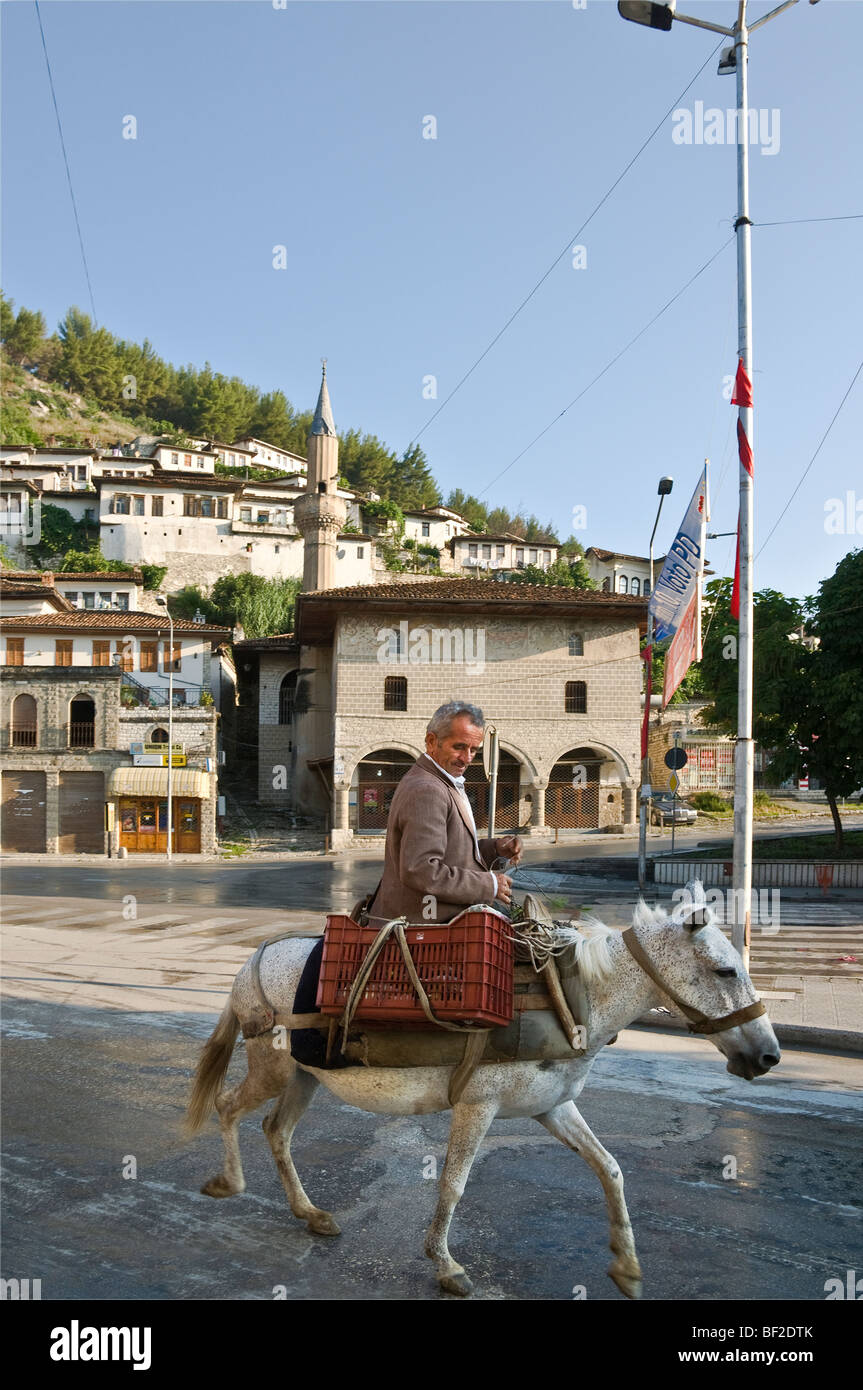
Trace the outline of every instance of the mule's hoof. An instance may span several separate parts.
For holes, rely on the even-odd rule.
[[[200,1189],[201,1193],[216,1198],[223,1198],[238,1194],[244,1190],[242,1187],[238,1188],[230,1185],[223,1175],[219,1174],[207,1181]]]
[[[466,1274],[460,1273],[439,1278],[440,1289],[444,1292],[461,1297],[466,1297],[471,1295],[473,1291],[473,1284]]]
[[[323,1211],[319,1211],[307,1218],[307,1227],[313,1233],[324,1236],[337,1236],[341,1234],[340,1228],[330,1213]]]
[[[633,1300],[638,1300],[642,1297],[643,1282],[640,1277],[635,1277],[609,1269],[609,1276],[626,1297]]]

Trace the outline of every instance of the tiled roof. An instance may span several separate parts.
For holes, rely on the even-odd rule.
[[[168,634],[170,626],[167,616],[131,611],[73,609],[54,615],[10,615],[4,621],[5,629],[64,629],[87,631],[97,630],[114,631],[156,631]],[[174,619],[174,634],[192,635],[197,633],[225,639],[230,639],[230,630],[221,626],[208,624],[199,624],[187,619]]]
[[[65,597],[50,586],[41,584],[23,583],[0,577],[0,599],[39,598],[47,600],[57,609],[64,612],[75,611],[72,604]],[[4,624],[9,620],[4,615]]]
[[[246,639],[234,644],[235,653],[240,653],[244,651],[264,651],[268,649],[280,649],[298,645],[293,633],[274,635],[257,639]]]
[[[420,602],[426,605],[442,602],[485,600],[490,603],[507,602],[519,603],[587,603],[610,607],[635,610],[643,605],[644,600],[638,597],[601,591],[572,589],[566,586],[547,586],[468,578],[434,578],[423,584],[396,582],[385,584],[338,588],[301,594],[298,601],[331,600],[366,603],[370,601]]]
[[[101,571],[75,572],[53,571],[53,583],[74,581],[85,582],[118,581],[132,582],[140,585],[143,581],[142,571],[136,568],[130,572],[122,571]],[[42,575],[48,571],[6,571],[2,578],[30,584],[42,585]]]
[[[633,555],[625,553],[612,551],[591,546],[585,551],[585,556],[593,555],[601,561],[606,562],[613,560],[633,561],[644,564],[649,564],[649,557]],[[661,566],[666,557],[664,556],[654,557],[654,566]]]

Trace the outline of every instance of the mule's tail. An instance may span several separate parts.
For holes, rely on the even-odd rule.
[[[189,1137],[198,1132],[212,1111],[230,1062],[239,1028],[239,1020],[229,999],[212,1034],[204,1046],[196,1072],[185,1121],[185,1132]]]

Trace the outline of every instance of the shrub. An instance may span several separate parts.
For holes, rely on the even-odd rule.
[[[713,791],[702,791],[686,795],[686,799],[698,810],[708,812],[730,813],[733,808],[730,801]]]

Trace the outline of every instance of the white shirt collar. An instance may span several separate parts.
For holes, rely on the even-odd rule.
[[[464,776],[456,777],[451,774],[433,759],[432,759],[428,753],[423,754],[429,761],[433,763],[434,767],[446,777],[459,789],[463,789],[465,785],[465,780]]]

